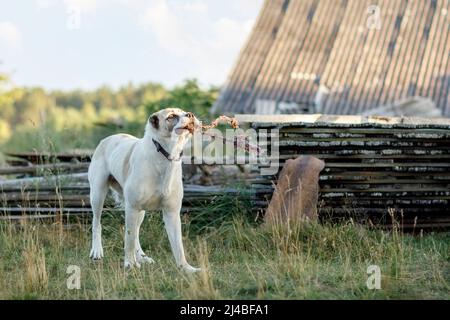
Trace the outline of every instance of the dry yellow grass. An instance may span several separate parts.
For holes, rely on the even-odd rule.
[[[206,271],[193,275],[185,274],[176,269],[159,213],[149,214],[144,222],[141,243],[148,254],[156,260],[156,264],[143,266],[140,270],[124,271],[122,267],[123,243],[123,217],[105,213],[103,225],[105,260],[93,263],[88,257],[90,242],[90,224],[82,222],[68,229],[55,225],[31,223],[20,226],[5,222],[0,222],[0,298],[5,299],[259,299],[392,299],[415,298],[450,299],[450,237],[448,233],[426,234],[422,237],[402,234],[395,230],[390,232],[374,230],[349,222],[336,225],[311,223],[293,226],[264,229],[250,221],[235,208],[235,212],[202,230],[197,223],[201,216],[190,216],[184,226],[185,244],[188,257],[193,265],[200,266]],[[381,270],[381,290],[369,290],[366,285],[368,265],[378,265]],[[70,265],[80,266],[81,274],[81,289],[68,289],[66,283],[69,276],[66,272]]]

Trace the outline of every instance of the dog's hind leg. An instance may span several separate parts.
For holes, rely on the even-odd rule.
[[[143,209],[141,212],[140,210],[138,214],[137,227],[136,248],[136,258],[139,263],[148,263],[150,264],[155,262],[151,257],[147,256],[141,247],[139,238],[140,228],[145,216],[145,212]]]
[[[91,205],[93,213],[92,232],[92,247],[90,253],[90,257],[94,260],[98,260],[103,257],[103,253],[101,229],[101,218],[104,201],[106,197],[108,190],[108,181],[109,173],[98,174],[102,172],[100,171],[93,171],[97,173],[94,175],[89,175],[90,191],[90,197]]]

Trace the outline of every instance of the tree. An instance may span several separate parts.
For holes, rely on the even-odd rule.
[[[0,73],[0,118],[5,122],[11,123],[13,119],[15,113],[14,102],[22,98],[23,94],[23,90],[18,88],[14,88],[9,78],[6,74]]]
[[[150,114],[164,108],[173,107],[177,107],[194,113],[198,117],[202,118],[202,120],[209,117],[209,110],[216,99],[218,94],[218,88],[211,88],[207,90],[202,90],[195,79],[185,81],[183,85],[176,87],[168,92],[168,94],[162,99],[150,102],[146,104],[146,108],[149,114]]]
[[[8,76],[0,73],[0,145],[4,148],[14,150],[46,149],[51,144],[55,150],[64,150],[82,146],[89,147],[95,146],[102,137],[121,131],[137,135],[142,135],[143,125],[151,113],[167,107],[177,107],[194,112],[202,121],[209,116],[209,110],[216,98],[218,92],[217,88],[201,89],[196,80],[188,80],[169,91],[160,84],[151,82],[137,85],[130,83],[117,89],[104,86],[92,91],[77,90],[67,91],[56,90],[48,91],[38,87],[14,87]]]

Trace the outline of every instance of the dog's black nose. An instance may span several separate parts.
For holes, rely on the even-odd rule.
[[[187,112],[186,115],[188,118],[194,118],[194,114],[191,112]]]

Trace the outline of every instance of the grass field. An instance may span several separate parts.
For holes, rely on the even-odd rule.
[[[422,236],[414,236],[394,231],[371,230],[350,221],[339,224],[327,224],[309,223],[289,229],[285,227],[264,229],[241,212],[245,211],[237,202],[218,210],[205,207],[202,214],[183,216],[185,243],[188,259],[194,266],[202,266],[206,271],[193,275],[184,274],[176,268],[164,230],[161,215],[157,213],[147,214],[141,235],[142,246],[157,263],[152,265],[143,265],[140,270],[123,271],[123,216],[106,212],[103,216],[103,243],[106,257],[100,262],[93,262],[88,257],[90,246],[90,224],[83,221],[67,229],[57,224],[31,223],[19,226],[6,222],[0,223],[0,299],[294,299],[450,299],[450,235],[446,233],[426,234]],[[379,265],[382,277],[380,290],[369,290],[366,286],[368,265]],[[81,289],[68,289],[66,283],[69,276],[66,272],[70,265],[79,266],[81,273]]]

